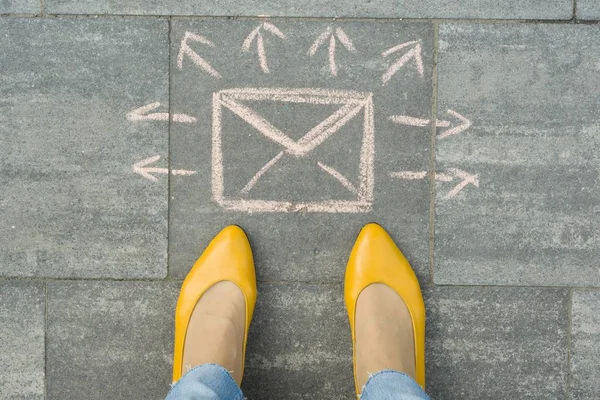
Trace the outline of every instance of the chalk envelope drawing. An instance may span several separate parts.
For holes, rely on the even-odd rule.
[[[303,212],[356,213],[371,211],[374,188],[374,135],[373,102],[371,93],[341,90],[305,88],[296,89],[278,88],[236,88],[223,90],[213,93],[212,168],[212,192],[214,201],[227,210],[247,212]],[[322,172],[335,178],[351,195],[350,199],[330,199],[322,201],[305,201],[293,202],[262,199],[252,199],[252,188],[268,170],[284,157],[296,157],[317,164]],[[231,112],[258,131],[264,140],[269,140],[281,146],[281,151],[273,158],[266,157],[264,164],[240,192],[238,198],[235,194],[225,196],[224,165],[227,161],[223,158],[222,143],[222,136],[235,133],[223,131],[222,117],[225,112]],[[339,109],[321,121],[316,121],[314,126],[297,141],[291,138],[272,124],[260,114],[260,101],[291,103],[301,103],[313,105],[340,105]],[[321,161],[311,158],[312,152],[349,122],[360,117],[362,143],[358,161],[358,176],[351,179]],[[358,182],[356,186],[351,181]]]

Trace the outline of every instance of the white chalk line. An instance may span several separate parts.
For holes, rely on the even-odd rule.
[[[453,116],[461,121],[461,124],[453,128],[447,130],[438,135],[438,139],[443,139],[450,136],[456,135],[470,128],[472,124],[470,120],[455,111],[448,109],[447,113]]]
[[[456,196],[463,188],[470,184],[474,185],[475,187],[479,187],[478,175],[473,175],[459,169],[452,168],[448,170],[454,175],[462,180],[462,182],[455,186],[446,196],[446,198],[452,198]]]
[[[405,47],[415,44],[420,43],[418,42],[420,41],[416,40],[415,41],[411,41],[400,44],[389,49],[388,49],[382,53],[382,56],[385,57],[398,51]]]
[[[262,176],[284,155],[283,150],[272,159],[263,166],[252,178],[244,187],[241,191],[243,193],[248,193],[255,185]]]
[[[308,51],[308,55],[310,56],[314,56],[319,47],[323,44],[332,33],[332,29],[331,27],[327,27],[325,31],[321,33],[313,43],[309,49]]]
[[[336,35],[337,37],[347,50],[350,51],[355,52],[356,50],[351,40],[347,34],[340,27],[336,27]]]
[[[133,171],[149,180],[154,182],[158,181],[158,178],[151,174],[153,173],[160,174],[169,174],[179,176],[188,176],[193,175],[197,173],[197,171],[183,170],[176,169],[169,171],[168,168],[150,167],[146,167],[162,158],[158,155],[143,160],[138,162],[133,165]]]
[[[183,39],[182,39],[177,61],[178,69],[183,70],[183,63],[184,55],[189,56],[193,63],[217,79],[221,79],[222,77],[220,73],[194,51],[191,48],[188,44],[188,40],[202,43],[211,47],[215,47],[215,45],[209,40],[199,35],[187,31]]]
[[[394,74],[406,64],[410,60],[414,58],[417,71],[422,78],[424,75],[424,68],[422,58],[422,48],[419,41],[412,41],[393,47],[381,54],[385,57],[401,49],[410,45],[415,45],[411,49],[405,53],[402,57],[390,66],[381,78],[384,84],[388,82]]]
[[[267,74],[270,73],[268,66],[264,40],[261,30],[263,28],[267,31],[278,37],[283,40],[286,40],[286,36],[277,27],[270,23],[264,22],[253,30],[246,38],[243,43],[242,47],[243,51],[249,52],[251,47],[252,42],[256,39],[257,46],[257,50],[259,61],[260,66],[263,72]]]
[[[317,165],[333,177],[348,190],[355,195],[358,195],[358,191],[354,185],[349,180],[336,170],[320,162],[317,162]]]
[[[397,124],[413,126],[422,127],[430,126],[431,120],[427,119],[422,119],[414,117],[398,115],[388,117],[393,122]],[[438,120],[437,119],[436,124],[437,127],[448,127],[451,125],[450,121]]]
[[[359,168],[360,184],[359,188],[358,200],[370,203],[373,201],[374,195],[374,159],[375,153],[374,132],[374,116],[372,95],[366,101],[364,117],[364,124],[363,141],[361,149],[361,154]]]
[[[222,111],[219,93],[213,93],[213,110],[212,145],[212,177],[211,181],[213,200],[220,204],[223,202],[224,190],[223,160],[221,144]]]
[[[335,38],[333,35],[330,37],[330,41],[328,51],[328,56],[329,60],[330,70],[332,76],[337,76],[337,68],[335,60],[336,42]]]
[[[231,211],[246,212],[251,213],[284,212],[288,213],[301,212],[334,213],[361,213],[370,212],[373,204],[359,201],[337,201],[333,200],[329,201],[315,202],[298,203],[258,200],[222,200],[219,204],[224,208]]]
[[[347,90],[328,89],[320,88],[233,88],[222,90],[218,93],[229,94],[233,97],[244,94],[269,95],[281,95],[304,96],[324,96],[348,100],[354,99],[359,100],[366,100],[373,93]]]
[[[130,121],[168,121],[170,116],[169,113],[159,113],[145,114],[148,112],[160,107],[161,103],[159,102],[155,102],[138,108],[126,114],[126,119]],[[171,119],[175,122],[188,123],[193,123],[197,121],[197,118],[184,114],[173,114]]]

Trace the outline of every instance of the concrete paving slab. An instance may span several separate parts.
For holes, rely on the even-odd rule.
[[[47,368],[47,399],[131,399],[135,398],[154,399],[163,399],[169,389],[172,368],[173,314],[180,284],[161,282],[65,282],[48,283]]]
[[[343,300],[343,285],[261,284],[259,288],[259,297],[249,337],[245,375],[242,388],[246,397],[250,399],[348,399],[353,397],[354,390],[352,366],[352,343]]]
[[[198,21],[174,21],[172,29],[172,112],[194,116],[195,123],[173,122],[171,128],[172,168],[196,171],[194,176],[176,176],[171,180],[170,219],[170,273],[181,279],[214,235],[226,224],[238,224],[246,230],[254,247],[259,281],[341,282],[349,251],[362,225],[375,220],[389,230],[424,281],[428,275],[428,239],[429,193],[426,176],[430,154],[430,131],[429,127],[400,125],[388,120],[391,115],[408,115],[427,120],[431,115],[432,27],[429,23],[262,20],[207,19]],[[422,176],[408,182],[389,176],[396,171],[415,171]],[[389,56],[381,54],[392,47]]]
[[[434,282],[446,284],[470,284],[600,286],[597,258],[600,248],[600,208],[597,200],[600,196],[599,173],[600,126],[598,119],[600,81],[592,78],[598,74],[598,53],[600,49],[600,27],[579,25],[469,24],[441,24],[440,29],[438,112],[442,116],[450,107],[469,118],[472,124],[469,129],[437,141],[437,169],[458,168],[469,173],[463,181],[467,186],[450,201],[445,198],[450,194],[438,189],[436,204],[436,229]]]
[[[547,288],[437,287],[425,289],[427,313],[427,387],[431,398],[448,399],[559,399],[566,398],[567,372],[568,290]]]
[[[3,155],[0,164],[0,203],[3,211],[0,215],[0,276],[17,276],[143,278],[159,278],[166,275],[167,177],[153,183],[133,173],[132,164],[152,156],[168,157],[168,126],[166,121],[130,121],[125,116],[131,111],[149,103],[160,102],[162,111],[168,111],[168,22],[160,20],[122,19],[32,19],[0,18],[0,53],[2,97],[0,101],[0,135]]]
[[[572,330],[570,366],[571,380],[570,378],[569,398],[575,400],[591,399],[600,397],[600,389],[598,385],[600,378],[600,290],[590,290],[578,289],[573,292],[572,317]]]
[[[0,14],[37,14],[41,12],[41,4],[40,0],[2,0],[0,3]]]
[[[240,16],[259,16],[263,15],[295,17],[371,17],[394,18],[474,18],[497,19],[571,19],[573,6],[572,0],[503,0],[499,1],[485,0],[473,0],[457,2],[438,0],[419,1],[415,0],[375,0],[364,2],[358,2],[349,0],[333,2],[322,2],[313,0],[300,2],[290,0],[270,1],[251,0],[242,3],[231,1],[211,1],[197,2],[193,0],[152,2],[140,0],[131,0],[116,2],[108,0],[46,0],[48,12],[53,13],[78,14],[116,14],[161,15]]]
[[[44,334],[45,291],[43,284],[39,283],[16,281],[1,281],[0,286],[0,339],[0,393],[0,400],[29,400],[44,399],[44,369],[45,365]]]
[[[600,3],[594,0],[577,0],[577,8],[576,13],[578,19],[589,20],[600,20]]]

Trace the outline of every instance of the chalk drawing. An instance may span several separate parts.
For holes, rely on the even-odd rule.
[[[373,200],[374,182],[373,171],[374,149],[373,94],[351,91],[341,91],[329,89],[302,88],[298,89],[280,88],[241,88],[223,90],[213,94],[213,122],[212,185],[213,199],[225,209],[249,212],[334,212],[356,213],[369,211]],[[265,173],[286,155],[299,158],[308,158],[313,150],[338,131],[349,121],[357,117],[360,113],[364,114],[362,133],[362,146],[359,161],[358,188],[349,179],[331,167],[319,161],[316,164],[325,172],[332,176],[352,194],[355,200],[335,200],[293,203],[281,201],[254,200],[243,198],[225,198],[224,193],[223,156],[221,147],[222,135],[235,133],[222,132],[222,114],[225,109],[231,112],[254,128],[267,139],[281,145],[282,150],[264,165],[241,190],[241,194],[247,195]],[[265,100],[292,103],[319,105],[330,104],[340,105],[339,109],[322,121],[315,121],[316,125],[297,141],[292,139],[272,124],[259,113],[261,101]]]
[[[309,56],[314,56],[321,45],[324,44],[329,38],[328,55],[330,70],[332,76],[337,76],[338,70],[335,57],[336,55],[336,38],[349,52],[357,52],[349,36],[338,26],[334,31],[331,27],[327,27],[325,31],[318,36],[311,46],[308,51]]]
[[[449,128],[445,130],[436,138],[443,139],[450,136],[456,135],[468,129],[472,125],[471,121],[457,112],[452,110],[447,110],[447,114],[451,115],[460,121],[460,124],[453,127],[451,121],[443,120],[436,120],[436,127]],[[400,125],[404,125],[420,127],[425,127],[431,125],[431,120],[402,115],[394,115],[387,118],[392,122]]]
[[[447,113],[453,116],[461,121],[461,124],[453,128],[447,130],[441,133],[438,137],[438,139],[442,139],[451,136],[456,135],[470,128],[472,124],[470,120],[455,111],[451,110],[447,110]]]
[[[260,66],[263,72],[268,74],[270,72],[268,67],[266,54],[263,35],[262,36],[261,30],[265,30],[269,32],[283,40],[286,40],[286,36],[274,25],[268,22],[264,22],[253,30],[246,38],[243,43],[242,48],[245,52],[249,52],[254,41],[256,39],[257,52]]]
[[[434,177],[437,182],[451,182],[456,178],[462,180],[457,185],[446,194],[445,198],[447,199],[455,197],[458,193],[468,185],[471,184],[476,187],[479,187],[479,182],[478,175],[471,174],[459,169],[453,168],[448,169],[449,174],[441,173],[436,172]],[[422,180],[426,178],[429,173],[426,171],[401,171],[397,172],[391,172],[389,177],[405,180]]]
[[[222,78],[221,74],[216,70],[207,62],[195,52],[191,48],[188,43],[189,41],[202,43],[210,47],[215,47],[215,45],[209,40],[199,35],[187,31],[181,42],[180,49],[178,56],[177,63],[179,69],[182,70],[184,57],[186,55],[199,67],[214,77],[218,79]]]
[[[147,114],[151,111],[161,106],[161,103],[156,102],[138,108],[126,114],[126,119],[130,121],[169,121],[169,113],[153,113]],[[174,122],[189,123],[193,123],[197,121],[197,118],[184,114],[173,114],[171,118]]]
[[[133,165],[133,171],[138,174],[149,180],[155,182],[159,180],[151,173],[160,174],[169,174],[169,169],[167,168],[148,167],[148,165],[152,164],[160,159],[161,157],[157,155],[143,160],[138,162]],[[180,176],[189,176],[197,173],[196,171],[182,170],[171,170],[171,175]]]
[[[410,47],[410,50],[405,53],[397,61],[393,63],[381,77],[383,84],[387,83],[397,71],[401,69],[406,63],[412,59],[414,59],[417,71],[422,78],[424,75],[424,68],[422,58],[422,49],[420,41],[409,41],[393,47],[383,52],[382,55],[384,58],[401,51],[403,49]]]

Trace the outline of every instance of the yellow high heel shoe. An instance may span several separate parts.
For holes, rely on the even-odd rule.
[[[361,231],[352,250],[346,269],[344,295],[352,334],[353,350],[353,362],[356,392],[360,394],[356,372],[356,346],[355,313],[357,300],[361,292],[371,284],[382,283],[394,290],[404,301],[411,315],[415,350],[416,380],[421,387],[425,388],[425,307],[417,278],[409,263],[382,226],[372,223],[365,226]]]
[[[243,346],[244,360],[248,333],[257,297],[256,279],[252,252],[247,237],[242,229],[237,226],[228,226],[221,231],[211,242],[189,272],[183,283],[177,303],[175,319],[175,338],[174,349],[173,382],[178,381],[182,377],[184,347],[187,329],[192,314],[196,305],[204,293],[216,283],[224,281],[231,281],[239,287],[245,298],[246,311],[245,334]]]

